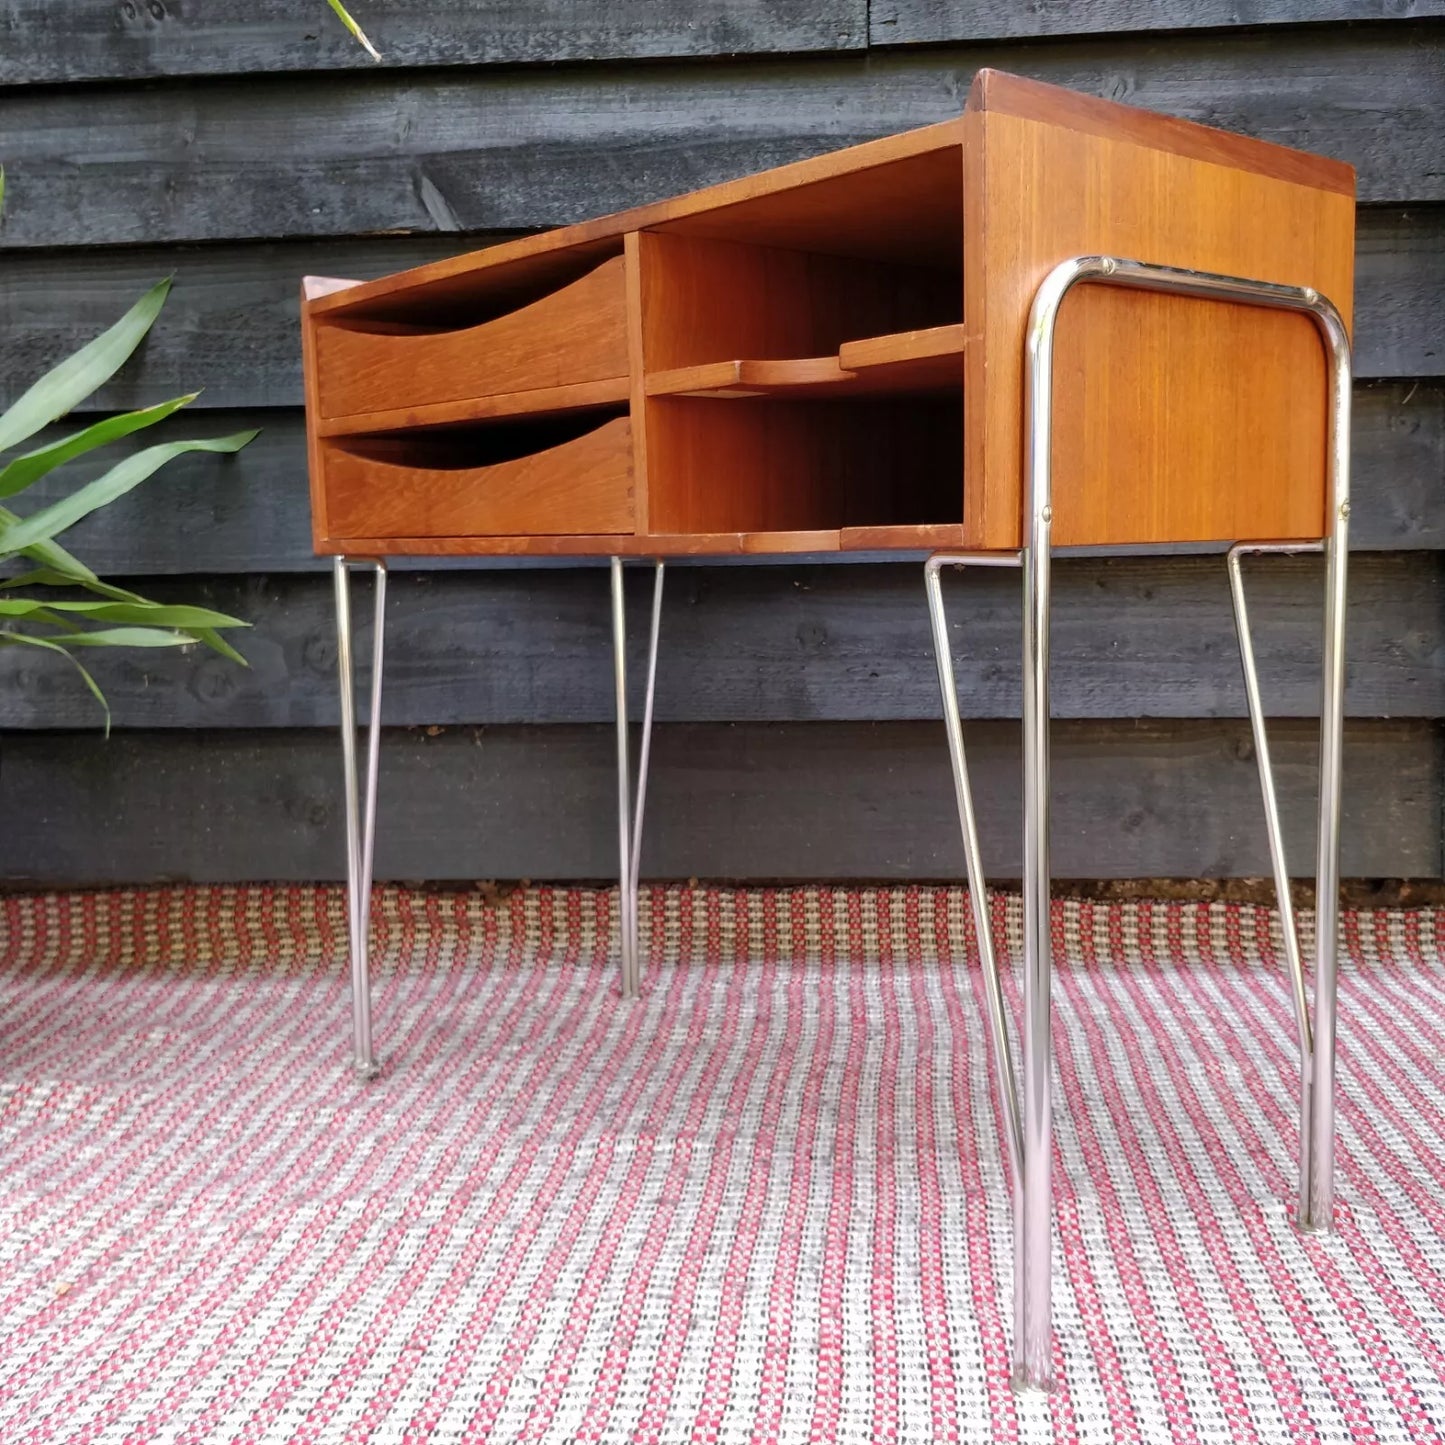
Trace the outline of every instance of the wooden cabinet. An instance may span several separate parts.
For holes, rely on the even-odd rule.
[[[365,283],[310,282],[303,308],[316,550],[340,554],[515,551],[639,554],[948,546],[1005,551],[1022,545],[1023,346],[1032,296],[1055,263],[1094,252],[1317,289],[1349,316],[1353,258],[1353,174],[1345,165],[996,73],[980,73],[961,118],[624,213]],[[1324,524],[1324,352],[1307,316],[1087,286],[1067,300],[1057,337],[1053,534],[1056,545],[1319,537]]]

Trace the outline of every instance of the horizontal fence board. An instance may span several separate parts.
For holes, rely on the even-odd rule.
[[[662,624],[656,715],[678,721],[927,719],[941,715],[920,565],[886,563],[872,566],[676,567],[669,574]],[[398,574],[389,591],[384,720],[393,725],[602,722],[614,715],[608,588],[604,566],[547,569]],[[1056,717],[1244,717],[1245,703],[1222,557],[1061,560],[1055,569],[1052,680]],[[145,590],[160,599],[205,602],[255,624],[236,640],[252,665],[243,669],[202,649],[92,653],[86,659],[107,693],[121,728],[264,728],[331,725],[338,716],[331,584],[325,576],[289,575],[156,582]],[[1445,717],[1445,567],[1438,553],[1358,555],[1349,581],[1347,712],[1358,717]],[[1318,710],[1323,571],[1319,557],[1251,559],[1246,571],[1266,708],[1274,716],[1309,716]],[[974,718],[1014,718],[1020,708],[1020,575],[981,569],[945,579],[963,713]],[[99,710],[63,658],[15,647],[0,650],[0,728],[98,727]],[[642,642],[651,580],[646,566],[628,568],[634,717],[641,704]],[[369,583],[357,583],[358,656],[369,657]]]
[[[409,0],[404,7],[358,0],[349,7],[391,68],[856,50],[867,45],[867,0],[610,0]],[[375,64],[319,0],[123,0],[119,5],[56,4],[54,0],[8,0],[0,15],[9,26],[0,56],[0,85],[370,68]]]
[[[1358,168],[1361,200],[1394,203],[1445,200],[1445,115],[1438,101],[1445,83],[1444,25],[1301,30],[1286,47],[1269,36],[1179,36],[1164,47],[1150,37],[966,50],[925,50],[852,59],[737,62],[729,65],[340,75],[322,85],[283,76],[141,88],[19,90],[5,102],[8,202],[0,223],[0,243],[9,248],[203,241],[370,233],[527,229],[573,222],[956,115],[978,66],[993,65],[1349,161]]]
[[[303,419],[298,410],[183,413],[162,430],[142,433],[104,455],[107,462],[163,436],[219,435],[259,426],[262,434],[242,452],[226,459],[204,454],[181,457],[132,494],[73,527],[66,542],[100,572],[132,575],[317,570],[330,564],[312,554]],[[1445,380],[1359,383],[1354,394],[1351,544],[1357,551],[1445,548]],[[17,505],[24,512],[64,496],[100,470],[94,455],[58,470],[29,490]]]
[[[334,879],[345,875],[340,765],[334,736],[317,733],[220,734],[31,735],[4,740],[0,809],[27,825],[0,831],[0,881],[54,885],[204,881]],[[642,863],[643,877],[769,879],[940,879],[961,877],[962,861],[942,729],[938,724],[675,725],[657,731]],[[610,728],[451,729],[437,736],[387,732],[382,746],[376,867],[380,879],[597,879],[616,875],[615,775]],[[1268,853],[1247,724],[1224,722],[1062,723],[1054,729],[1053,864],[1060,878],[1260,876],[1269,873]],[[1427,723],[1361,722],[1346,729],[1342,868],[1345,876],[1436,876],[1440,871],[1438,729]],[[1020,875],[1019,754],[1017,725],[986,722],[968,731],[986,870],[997,881]],[[1309,724],[1284,723],[1274,744],[1286,843],[1298,871],[1310,869],[1316,739]]]
[[[175,276],[174,291],[141,350],[116,381],[98,392],[93,405],[104,410],[146,405],[199,388],[204,392],[190,415],[206,407],[253,408],[300,405],[301,391],[298,301],[300,278],[307,273],[365,279],[463,251],[481,241],[438,237],[352,239],[333,243],[279,242],[239,246],[12,254],[0,266],[0,406],[15,398],[34,378],[111,324],[148,286],[169,273]],[[1415,209],[1369,208],[1359,214],[1356,301],[1356,374],[1364,378],[1445,376],[1439,317],[1445,313],[1445,205]]]
[[[658,4],[651,0],[522,0],[479,6],[472,0],[413,0],[402,13],[364,2],[353,7],[388,68],[636,59],[854,50],[925,42],[1015,40],[1056,36],[1437,17],[1445,14],[1445,0],[1209,0],[1161,5],[1153,0],[1054,0],[1023,6],[1008,0],[985,0],[965,7],[939,0],[803,0],[738,0]],[[373,62],[322,7],[288,0],[174,0],[158,8],[139,0],[113,8],[56,5],[53,0],[8,0],[8,45],[0,55],[0,85],[370,68]]]
[[[1349,21],[1388,21],[1445,16],[1445,0],[1165,0],[1036,0],[1024,5],[1015,0],[972,0],[965,6],[954,0],[871,0],[869,36],[874,46],[1098,34],[1133,31],[1160,34],[1186,29],[1281,26]]]

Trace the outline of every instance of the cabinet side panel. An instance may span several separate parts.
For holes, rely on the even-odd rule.
[[[1054,541],[1060,546],[1318,536],[1323,531],[1326,404],[1323,348],[1311,320],[1303,316],[1181,298],[1083,286],[1067,300],[1060,316],[1055,360]],[[970,357],[969,545],[1017,547],[1022,513],[1024,332],[1034,292],[1053,265],[1072,256],[1103,253],[1159,264],[1317,288],[1349,318],[1353,284],[1353,199],[1342,193],[1016,115],[984,112],[970,116],[979,164],[966,182],[973,254],[966,263],[970,284],[983,288],[980,311],[966,317],[975,354]]]
[[[327,515],[322,456],[316,428],[320,419],[313,320],[308,303],[308,288],[304,282],[300,307],[303,385],[310,503],[313,549],[318,556],[332,553]]]
[[[641,233],[633,231],[624,236],[625,298],[629,388],[629,409],[633,450],[634,531],[645,533],[651,532],[650,510],[647,415],[643,346],[641,249],[643,241]]]

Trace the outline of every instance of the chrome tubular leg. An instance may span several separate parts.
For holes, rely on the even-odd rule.
[[[374,853],[379,753],[386,569],[383,562],[375,563],[375,614],[368,726],[366,783],[364,805],[359,792],[354,687],[354,657],[350,601],[350,576],[347,560],[333,558],[347,846],[347,905],[353,1015],[353,1065],[360,1072],[371,1077],[376,1071],[372,1034],[369,964],[370,910]]]
[[[636,799],[632,804],[627,711],[625,602],[622,559],[614,556],[611,561],[611,584],[617,730],[620,952],[620,987],[624,998],[638,995],[641,983],[638,938],[638,907],[640,852],[649,768],[665,564],[656,561]]]
[[[925,582],[943,710],[965,858],[966,874],[987,999],[987,1015],[1008,1148],[1010,1185],[1016,1196],[1021,1187],[1023,1150],[1017,1084],[997,963],[966,757],[940,574],[942,566],[1019,566],[1019,554],[937,554],[925,563]]]
[[[1308,1228],[1325,1231],[1333,1227],[1333,1170],[1335,1123],[1335,1056],[1343,724],[1344,658],[1347,583],[1352,367],[1348,335],[1336,310],[1324,302],[1314,316],[1326,344],[1329,361],[1330,415],[1328,444],[1329,508],[1326,548],[1326,590],[1322,674],[1319,810],[1316,873],[1316,944],[1315,1017],[1311,1165]]]
[[[1302,954],[1293,905],[1271,757],[1242,576],[1241,558],[1247,553],[1319,550],[1319,544],[1239,544],[1229,551],[1227,564],[1233,609],[1266,822],[1266,829],[1291,987],[1300,1052],[1300,1104],[1298,1224],[1307,1228],[1310,1217],[1311,1131],[1314,1045]]]
[[[1053,346],[1059,311],[1068,292],[1078,283],[1163,292],[1310,315],[1325,344],[1329,382],[1327,585],[1323,679],[1317,879],[1317,953],[1306,1150],[1302,1150],[1306,1228],[1329,1229],[1333,1213],[1334,1081],[1344,638],[1349,468],[1351,362],[1348,334],[1338,309],[1315,289],[1163,266],[1117,257],[1086,255],[1063,260],[1045,277],[1033,300],[1026,334],[1024,564],[1024,877],[1023,1180],[1016,1197],[1015,1382],[1024,1387],[1047,1384],[1050,1356],[1050,1082],[1049,645]],[[1283,857],[1274,838],[1277,878],[1284,873]],[[1259,714],[1257,694],[1250,703],[1253,717]],[[1246,650],[1246,672],[1252,671],[1252,657]],[[1247,626],[1240,629],[1247,650]]]
[[[633,962],[632,993],[639,992],[641,984],[641,964],[638,938],[639,916],[639,878],[641,846],[649,770],[664,581],[664,562],[659,558],[655,563],[653,597],[649,634],[646,685],[639,751],[639,761],[630,850],[631,865],[626,884],[630,900],[630,915],[632,927],[631,955]]]
[[[1326,345],[1330,392],[1327,495],[1327,535],[1322,543],[1242,543],[1229,553],[1230,582],[1262,790],[1301,1048],[1299,1179],[1297,1221],[1301,1229],[1326,1232],[1333,1227],[1333,1166],[1335,1123],[1335,1046],[1337,991],[1345,621],[1348,544],[1351,358],[1347,333],[1335,308],[1322,298],[1311,297],[1307,305]],[[1313,1021],[1311,1017],[1290,892],[1239,560],[1244,553],[1321,551],[1326,559],[1316,875],[1316,946]]]
[[[1023,724],[1024,782],[1023,932],[1024,936],[1023,1119],[1023,1178],[1016,1223],[1015,1383],[1018,1388],[1049,1388],[1051,1373],[1051,1162],[1052,1138],[1050,773],[1048,648],[1050,567],[1046,521],[1033,529],[1034,539],[1024,556]]]
[[[626,633],[622,559],[614,556],[610,563],[616,721],[618,806],[617,811],[619,858],[619,926],[620,986],[623,997],[632,997],[636,991],[633,949],[632,902],[628,885],[632,875],[630,781],[626,670]]]
[[[1052,435],[1053,340],[1059,307],[1076,276],[1061,266],[1044,281],[1034,300],[1027,334],[1022,676],[1024,845],[1023,850],[1024,1024],[1022,1032],[1023,1096],[1023,1175],[1015,1209],[1015,1388],[1049,1388],[1052,1353],[1051,1303],[1052,1129],[1050,772],[1049,632],[1051,611]]]

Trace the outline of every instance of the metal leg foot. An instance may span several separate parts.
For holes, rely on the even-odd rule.
[[[638,945],[638,909],[640,852],[649,768],[665,564],[660,559],[655,562],[653,600],[650,625],[646,683],[635,807],[631,801],[631,777],[627,713],[625,605],[622,558],[611,558],[611,589],[616,701],[620,917],[620,986],[623,997],[634,997],[640,992],[641,974]]]
[[[353,1067],[368,1078],[378,1071],[373,1047],[369,968],[370,917],[379,763],[381,689],[384,648],[384,615],[387,572],[383,561],[372,564],[375,575],[375,605],[364,805],[359,794],[349,564],[343,557],[333,558],[347,845],[347,902],[353,1014]]]

